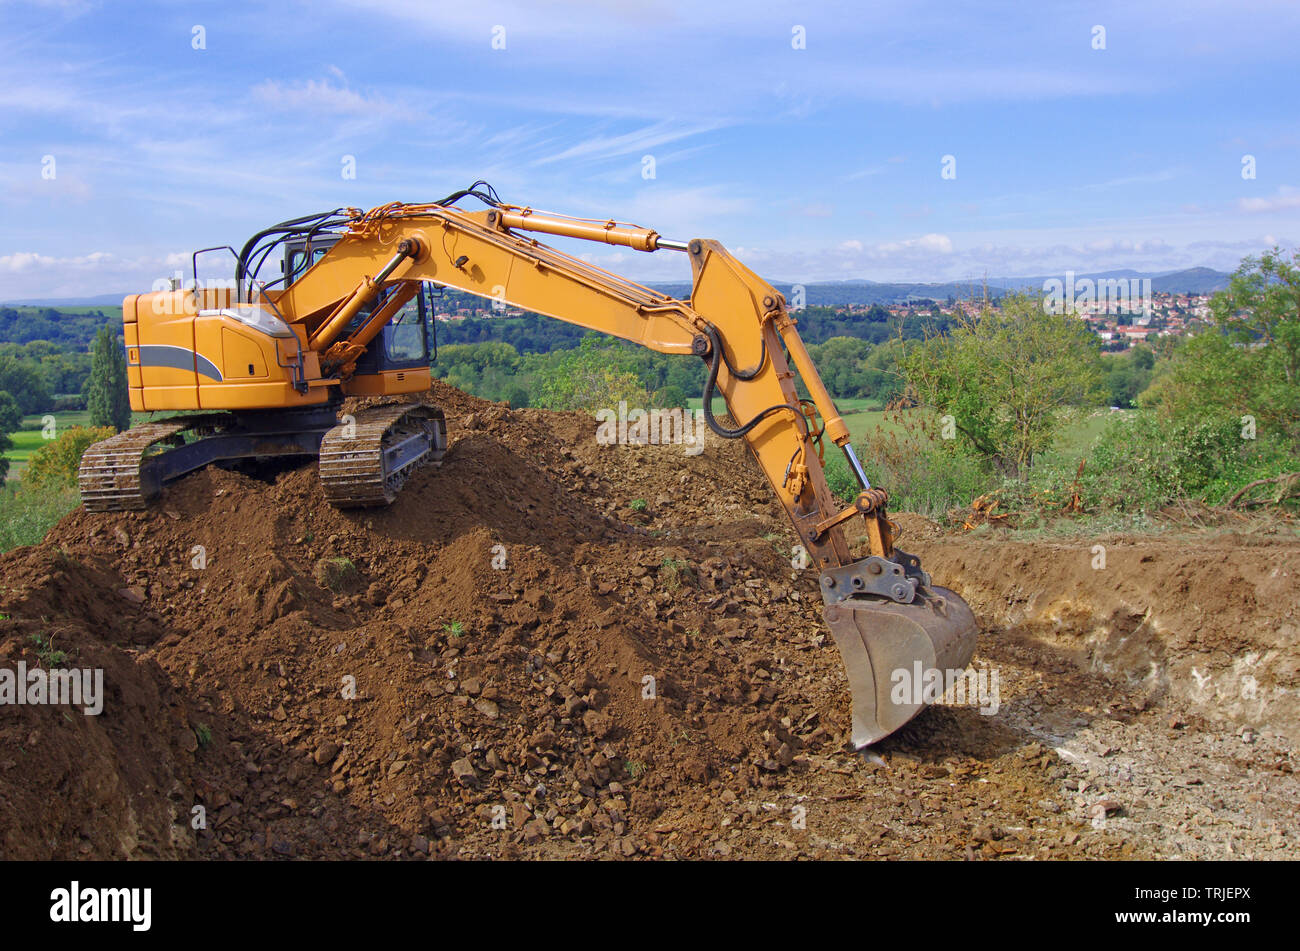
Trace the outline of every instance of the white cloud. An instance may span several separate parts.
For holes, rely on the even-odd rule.
[[[1245,212],[1252,213],[1267,213],[1300,208],[1300,189],[1289,186],[1281,186],[1275,196],[1263,198],[1241,198],[1238,203],[1240,209]]]
[[[951,254],[953,250],[953,245],[951,240],[947,235],[932,233],[918,238],[876,245],[873,251],[876,255],[893,255],[914,250],[924,251],[930,253]]]
[[[887,170],[884,166],[871,166],[859,170],[844,176],[841,180],[845,182],[854,181],[882,174]]]
[[[93,252],[82,256],[58,258],[31,252],[16,252],[11,254],[0,256],[0,270],[15,273],[45,268],[58,268],[91,269],[110,263],[115,259],[110,252]]]
[[[155,281],[173,276],[178,270],[188,274],[191,255],[177,252],[167,254],[132,257],[101,251],[72,256],[59,256],[29,251],[18,251],[0,256],[0,301],[71,297],[90,297],[111,294],[143,293],[151,289]]]

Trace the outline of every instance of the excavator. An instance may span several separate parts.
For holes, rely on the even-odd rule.
[[[850,434],[807,351],[785,298],[713,239],[670,240],[651,229],[611,220],[569,217],[504,203],[487,183],[478,182],[437,202],[340,209],[286,221],[256,233],[242,246],[195,251],[191,287],[172,279],[165,288],[124,298],[123,317],[130,405],[134,411],[172,413],[94,444],[83,454],[78,483],[85,508],[96,513],[145,508],[165,484],[205,466],[282,457],[316,458],[324,498],[340,509],[388,505],[419,466],[440,464],[447,444],[444,414],[417,396],[431,388],[429,329],[434,289],[452,288],[673,354],[705,360],[703,410],[708,427],[720,438],[743,439],[787,514],[820,581],[824,617],[840,651],[853,696],[852,741],[858,749],[877,742],[910,721],[934,697],[894,688],[914,671],[961,672],[972,658],[977,628],[972,611],[958,595],[934,584],[918,559],[895,546],[886,490],[872,485],[851,443]],[[655,253],[685,254],[693,275],[689,299],[675,299],[541,242],[541,234]],[[843,507],[829,489],[823,466],[827,440],[842,452],[860,488],[853,502]],[[235,256],[234,280],[199,282],[198,255],[221,250]],[[345,397],[403,396],[402,400],[341,414]],[[860,519],[869,551],[854,559],[845,530]],[[258,275],[268,260],[279,262],[280,276],[264,281]],[[731,421],[714,416],[714,395],[722,396]],[[484,207],[470,211],[458,204],[468,197]],[[796,371],[811,399],[797,395]]]

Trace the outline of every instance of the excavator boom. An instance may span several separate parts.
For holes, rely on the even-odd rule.
[[[841,651],[853,694],[853,742],[860,747],[886,737],[922,709],[911,691],[893,691],[897,676],[911,676],[917,661],[927,670],[960,670],[970,662],[976,631],[974,616],[957,594],[934,586],[916,558],[894,547],[885,491],[870,484],[846,428],[797,331],[784,297],[713,240],[667,240],[655,231],[609,220],[576,219],[498,202],[494,193],[470,190],[433,204],[389,204],[366,212],[346,210],[287,223],[257,235],[237,258],[235,286],[167,290],[126,298],[124,310],[133,409],[233,410],[236,423],[216,439],[252,426],[274,431],[291,453],[314,436],[328,497],[338,505],[387,504],[414,464],[441,457],[446,430],[436,409],[387,409],[387,415],[360,423],[363,439],[318,421],[345,395],[419,392],[429,387],[428,369],[373,366],[378,344],[427,283],[451,287],[641,344],[659,352],[700,357],[708,364],[702,411],[714,434],[744,440],[789,517],[811,564],[819,568],[825,618]],[[535,233],[591,241],[647,252],[685,253],[694,277],[690,298],[677,300],[539,242]],[[85,499],[147,499],[146,489],[180,473],[172,451],[152,463],[152,478],[125,472],[125,496],[105,469],[82,469]],[[844,453],[861,489],[851,504],[841,506],[827,485],[822,461],[827,440]],[[124,433],[92,448],[87,458],[147,467],[149,436]],[[255,256],[263,261],[276,242],[295,242],[297,258],[286,257],[283,288],[256,285]],[[870,550],[855,561],[844,528],[861,520]],[[486,211],[465,211],[454,203],[468,193],[486,202]],[[735,424],[725,424],[713,414],[713,396],[721,395]],[[207,458],[201,450],[189,450],[188,467]],[[796,371],[812,399],[798,398]],[[314,421],[295,428],[291,412]],[[194,370],[186,373],[186,341]]]

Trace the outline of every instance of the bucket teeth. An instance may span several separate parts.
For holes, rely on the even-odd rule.
[[[977,633],[976,619],[968,605],[952,591],[941,587],[920,588],[912,603],[903,604],[885,600],[849,599],[826,605],[823,614],[839,648],[851,688],[853,704],[852,741],[859,748],[876,742],[902,727],[926,707],[911,684],[917,672],[938,671],[941,675],[965,669],[973,655]]]

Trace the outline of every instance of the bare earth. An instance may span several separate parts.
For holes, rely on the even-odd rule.
[[[312,466],[248,475],[211,469],[180,481],[146,514],[68,516],[41,546],[0,555],[0,666],[48,664],[50,649],[68,652],[62,666],[104,668],[104,714],[94,718],[67,706],[0,706],[0,856],[7,858],[679,857],[684,858],[1280,858],[1296,856],[1300,829],[1294,747],[1300,731],[1300,541],[1294,534],[1109,537],[1040,542],[945,535],[923,519],[901,514],[902,546],[972,603],[983,628],[974,666],[998,674],[998,706],[990,716],[973,705],[935,707],[864,755],[848,747],[848,687],[821,615],[815,571],[792,568],[794,536],[744,447],[711,439],[697,457],[676,446],[599,448],[589,416],[506,410],[439,385],[431,400],[447,409],[452,445],[441,468],[420,470],[391,509],[342,514],[323,503]]]

